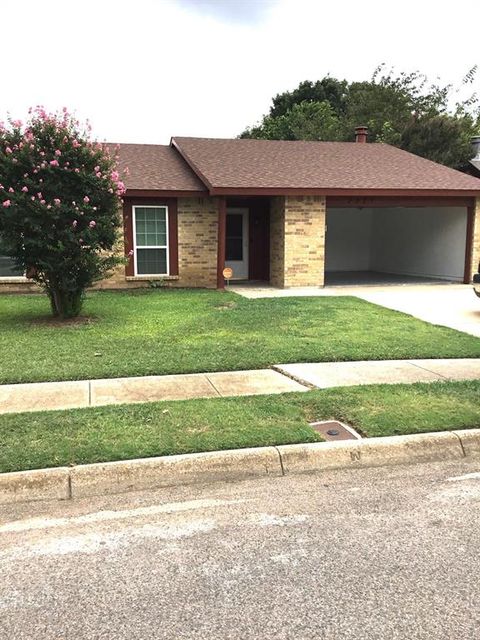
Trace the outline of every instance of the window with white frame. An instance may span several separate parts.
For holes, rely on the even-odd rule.
[[[24,272],[16,266],[12,258],[4,255],[1,235],[0,237],[0,278],[11,278],[22,277],[24,276]]]
[[[133,211],[135,275],[168,275],[169,271],[168,240],[168,206],[134,206]]]

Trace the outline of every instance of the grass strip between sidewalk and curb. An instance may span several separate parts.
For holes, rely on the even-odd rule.
[[[112,406],[96,408],[0,415],[0,472],[6,472],[209,451],[301,443],[318,442],[322,438],[308,425],[311,421],[336,418],[352,425],[365,436],[374,437],[480,427],[480,379],[475,381],[359,386],[271,396],[256,396],[179,401]]]
[[[480,357],[480,338],[447,328],[430,324],[403,313],[391,310],[354,297],[325,296],[249,300],[229,292],[166,289],[123,292],[88,292],[83,311],[84,317],[64,323],[52,320],[46,295],[0,295],[0,349],[2,356],[0,367],[0,384],[224,371],[259,369],[279,363],[438,358],[457,358]]]

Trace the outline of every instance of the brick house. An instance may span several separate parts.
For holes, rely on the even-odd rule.
[[[134,251],[128,264],[98,286],[106,289],[145,286],[156,279],[169,286],[223,288],[223,267],[230,266],[236,280],[266,282],[278,287],[318,287],[327,284],[440,280],[469,283],[480,259],[480,180],[385,144],[366,143],[366,128],[358,127],[354,143],[228,139],[172,138],[170,145],[120,144],[120,167],[129,167],[123,211],[125,254]],[[0,258],[0,290],[20,290],[33,286],[22,275],[9,272],[8,260]]]

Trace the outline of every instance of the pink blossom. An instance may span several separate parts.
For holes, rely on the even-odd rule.
[[[77,219],[76,221],[75,219],[72,223],[72,227],[75,228],[77,227],[78,223]]]
[[[96,227],[96,222],[93,220],[89,222],[89,227],[92,228],[92,229]]]
[[[6,151],[7,154],[12,154],[13,152],[11,148],[10,147],[6,147],[5,151]]]
[[[51,209],[51,205],[49,203],[47,206],[47,209]]]
[[[98,172],[100,171],[100,167],[98,165],[94,168],[94,172]]]
[[[75,138],[72,143],[73,148],[77,148],[81,146],[81,145]]]
[[[14,193],[14,189],[11,187],[10,186],[8,190],[9,192],[10,193]]]
[[[11,201],[8,199],[4,201],[2,206],[5,208],[10,207],[11,205]]]
[[[61,150],[57,149],[56,151],[55,149],[55,156],[61,156],[62,153]]]
[[[87,204],[90,202],[90,198],[87,196],[86,195],[83,199],[83,201],[86,205]]]
[[[28,177],[28,173],[25,173],[23,177],[26,178]]]
[[[38,198],[41,199],[43,198],[43,196],[41,192],[38,192],[37,195]]]
[[[44,205],[46,204],[46,201],[43,199],[41,199],[40,202],[43,206]]]
[[[17,158],[13,158],[12,161],[12,162],[16,164],[17,162],[18,164],[18,162]]]
[[[59,206],[61,204],[61,200],[57,198],[55,198],[54,201],[53,201],[56,206]]]
[[[41,157],[44,157],[45,156],[45,152],[43,151],[41,151],[40,154]]]
[[[31,198],[32,201],[35,201],[35,196],[32,195]]]
[[[128,256],[131,257],[134,255],[134,252],[132,248],[128,253]]]
[[[21,190],[22,192],[26,193],[28,192],[28,188],[27,186],[23,186]]]
[[[119,173],[116,171],[112,171],[111,176],[112,180],[115,182],[119,180]]]
[[[14,127],[18,128],[22,127],[22,123],[23,124],[21,120],[14,120],[12,123]]]
[[[101,172],[98,172],[95,174],[97,178],[101,178],[102,176]]]
[[[52,166],[56,166],[55,167],[59,166],[59,164],[57,160],[52,160],[48,163]]]
[[[3,191],[4,187],[1,183],[0,185],[0,189],[2,189]]]
[[[80,171],[80,169],[79,168],[75,168],[74,171],[75,173],[79,173]]]

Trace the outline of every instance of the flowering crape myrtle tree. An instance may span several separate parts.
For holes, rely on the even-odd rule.
[[[58,113],[47,113],[41,106],[29,111],[29,120],[25,123],[10,119],[7,124],[0,123],[0,233],[5,253],[12,257],[17,267],[42,286],[50,300],[53,314],[61,319],[75,317],[80,313],[86,288],[109,274],[115,265],[123,261],[114,251],[119,225],[119,208],[125,188],[116,169],[116,159],[110,155],[106,146],[89,140],[90,127],[81,127],[79,122],[64,109]]]

